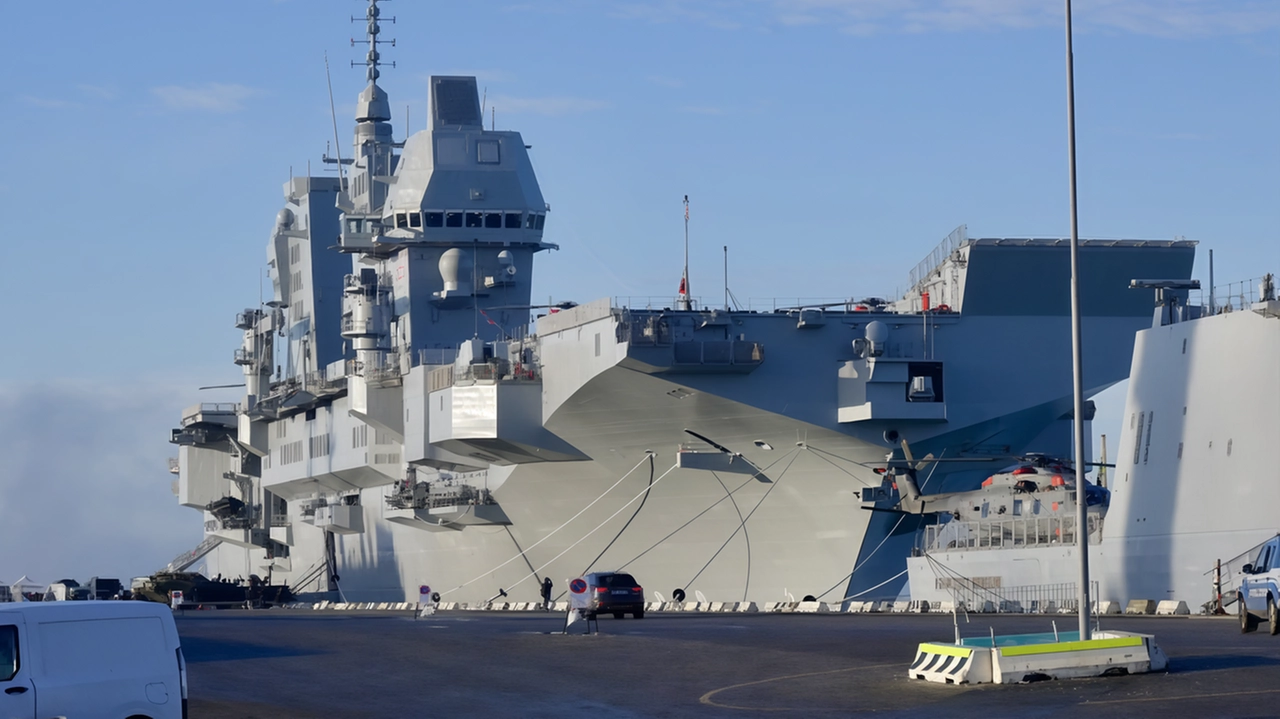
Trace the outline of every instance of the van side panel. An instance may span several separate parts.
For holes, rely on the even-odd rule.
[[[176,661],[161,618],[146,616],[53,621],[43,617],[32,633],[38,640],[39,670],[35,679],[38,688],[37,707],[41,716],[95,717],[101,716],[119,719],[135,714],[153,717],[181,716],[181,696]]]

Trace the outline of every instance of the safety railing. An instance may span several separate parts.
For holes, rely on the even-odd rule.
[[[960,549],[971,550],[983,550],[1056,545],[1070,545],[1076,542],[1076,519],[1073,515],[1053,516],[1011,517],[1006,519],[965,521],[955,520],[941,524],[926,526],[921,536],[920,549],[927,553]],[[1089,544],[1099,544],[1101,536],[1102,518],[1092,513],[1088,519]]]

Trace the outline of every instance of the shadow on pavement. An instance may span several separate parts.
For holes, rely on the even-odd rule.
[[[228,640],[199,637],[188,637],[182,639],[182,648],[184,657],[188,663],[194,663],[251,659],[274,658],[317,655],[324,652],[293,647],[279,646],[268,646]]]
[[[1246,655],[1226,656],[1183,656],[1170,658],[1168,672],[1173,673],[1185,673],[1268,666],[1280,666],[1280,659],[1272,657]]]

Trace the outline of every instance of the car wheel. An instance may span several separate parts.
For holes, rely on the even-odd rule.
[[[642,609],[638,611],[634,612],[633,616],[637,619],[643,619],[645,615],[645,613]]]
[[[619,619],[623,619],[625,616],[625,612],[621,612],[615,611],[613,614],[614,618]]]
[[[1269,623],[1269,631],[1272,636],[1280,634],[1280,610],[1271,596],[1268,596],[1267,606]]]
[[[1241,633],[1249,633],[1252,629],[1251,617],[1245,604],[1243,595],[1238,595],[1237,599],[1240,621]]]

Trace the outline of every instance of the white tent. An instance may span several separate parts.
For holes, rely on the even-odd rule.
[[[14,601],[23,601],[23,595],[28,593],[39,592],[43,592],[45,586],[31,580],[25,575],[10,586]]]

